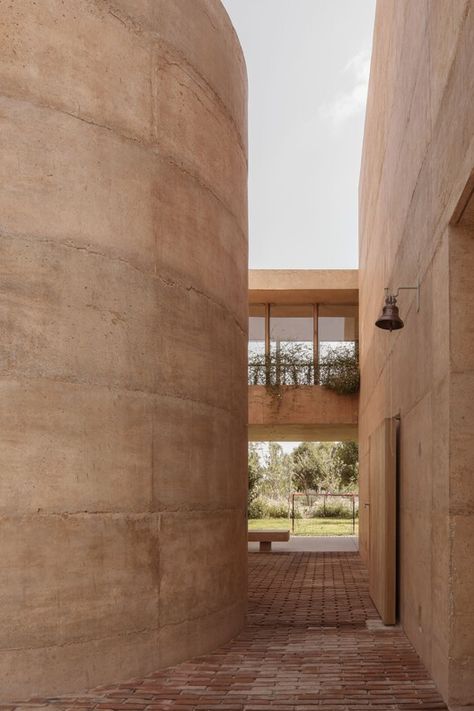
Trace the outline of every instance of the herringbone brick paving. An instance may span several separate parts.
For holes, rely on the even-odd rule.
[[[249,557],[249,614],[247,626],[237,638],[213,653],[123,684],[99,688],[86,695],[34,700],[1,707],[7,709],[40,707],[49,711],[85,711],[94,709],[120,711],[266,711],[365,711],[374,710],[425,711],[446,708],[422,664],[401,629],[377,626],[378,617],[369,597],[366,574],[357,553],[251,553]]]

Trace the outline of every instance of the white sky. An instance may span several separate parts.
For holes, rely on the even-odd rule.
[[[246,58],[249,81],[249,206],[250,268],[357,268],[357,193],[375,0],[223,0],[240,39]]]
[[[286,442],[279,442],[279,443],[282,447],[283,451],[288,454],[292,452],[300,443],[301,442],[288,442],[284,441]]]

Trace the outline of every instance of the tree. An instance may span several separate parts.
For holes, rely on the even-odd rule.
[[[327,479],[327,474],[318,447],[315,443],[307,442],[303,442],[292,451],[293,475],[293,479],[297,490],[305,492],[309,506],[309,495],[311,491],[319,492]]]
[[[248,507],[254,501],[258,494],[258,485],[262,478],[262,468],[260,460],[260,456],[258,446],[252,443],[249,443],[248,454]]]
[[[359,470],[358,457],[358,446],[356,442],[350,441],[345,442],[339,442],[334,445],[332,456],[332,465],[334,472],[334,477],[337,481],[339,490],[347,490],[352,491],[358,488],[358,474]]]
[[[288,455],[284,453],[280,444],[276,442],[269,442],[264,457],[264,465],[262,474],[261,493],[265,496],[275,501],[287,501],[292,488],[291,479],[291,459]]]

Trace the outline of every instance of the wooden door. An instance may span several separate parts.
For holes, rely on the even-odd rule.
[[[369,589],[370,595],[384,623],[388,625],[396,624],[396,464],[396,422],[392,419],[385,419],[370,437],[369,450],[370,502],[369,579]]]

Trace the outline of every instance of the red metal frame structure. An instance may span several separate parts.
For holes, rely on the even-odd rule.
[[[300,492],[293,492],[291,495],[291,509],[292,533],[294,533],[295,527],[295,498],[306,498],[310,497],[311,501],[323,498],[323,510],[325,511],[328,497],[339,498],[347,498],[352,500],[352,532],[355,536],[356,508],[356,500],[359,501],[359,495],[351,493],[332,493],[328,492],[318,493],[312,493],[308,494]]]

